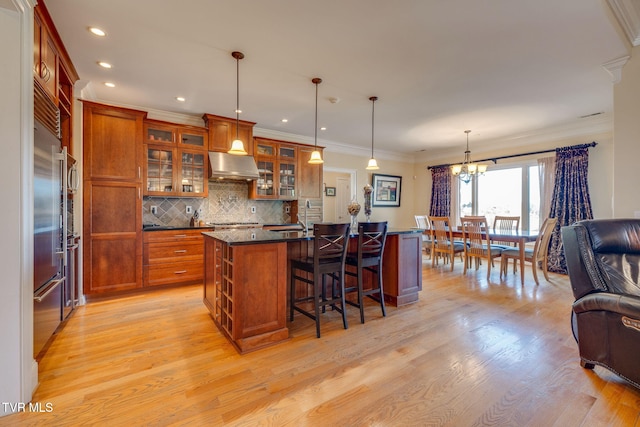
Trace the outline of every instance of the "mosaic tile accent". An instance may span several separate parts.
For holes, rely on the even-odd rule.
[[[286,212],[286,208],[290,207],[290,203],[285,201],[257,200],[248,199],[248,183],[241,181],[237,182],[224,181],[220,182],[209,182],[209,198],[182,198],[145,197],[143,201],[143,224],[151,223],[159,225],[180,227],[189,225],[192,215],[186,214],[186,207],[191,206],[194,211],[199,211],[199,218],[208,223],[249,222],[255,222],[263,224],[277,224],[290,222],[290,215]],[[157,206],[157,214],[151,214],[151,206]],[[251,207],[256,207],[256,212],[251,214]]]

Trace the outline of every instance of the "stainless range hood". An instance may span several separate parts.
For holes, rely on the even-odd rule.
[[[245,180],[254,180],[259,178],[259,173],[253,156],[242,156],[234,155],[222,152],[209,152],[209,158],[212,172],[210,180],[224,179]]]

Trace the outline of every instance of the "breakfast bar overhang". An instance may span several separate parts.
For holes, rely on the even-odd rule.
[[[289,333],[286,322],[289,270],[289,260],[310,252],[313,236],[299,231],[274,231],[257,229],[204,232],[205,254],[204,302],[217,326],[241,354],[279,343],[288,339]],[[395,306],[401,306],[417,301],[422,287],[421,229],[397,229],[389,228],[383,258],[383,277],[385,302]],[[351,235],[350,245],[357,245],[357,235]],[[365,277],[365,288],[369,282],[370,277]]]

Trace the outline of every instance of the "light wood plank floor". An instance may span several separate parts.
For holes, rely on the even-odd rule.
[[[80,308],[55,340],[40,365],[41,382],[33,401],[52,405],[52,413],[22,413],[0,418],[0,426],[31,425],[79,425],[134,426],[140,425],[339,426],[639,426],[640,392],[599,366],[593,372],[580,368],[577,348],[570,331],[570,306],[573,300],[567,276],[552,275],[552,281],[535,286],[528,266],[524,286],[516,273],[501,281],[496,267],[488,283],[484,269],[463,274],[460,261],[452,273],[447,265],[434,268],[425,260],[423,289],[418,303],[400,308],[389,307],[386,319],[372,300],[366,311],[366,324],[360,324],[357,308],[349,308],[349,330],[343,330],[339,314],[331,311],[322,316],[322,339],[315,338],[313,321],[298,314],[290,327],[291,341],[240,357],[214,325],[201,300],[201,286],[170,289],[89,304]]]

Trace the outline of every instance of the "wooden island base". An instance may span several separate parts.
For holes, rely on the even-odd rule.
[[[247,231],[236,230],[231,232],[215,232],[205,233],[205,258],[204,301],[215,323],[241,354],[286,341],[289,337],[287,318],[289,279],[289,259],[308,253],[313,239],[298,232],[279,233],[265,230]],[[417,232],[403,231],[388,234],[383,259],[383,274],[385,301],[396,307],[417,301],[422,287],[421,235]],[[366,287],[374,282],[371,274],[364,278]],[[357,245],[357,238],[352,237],[350,245]]]

